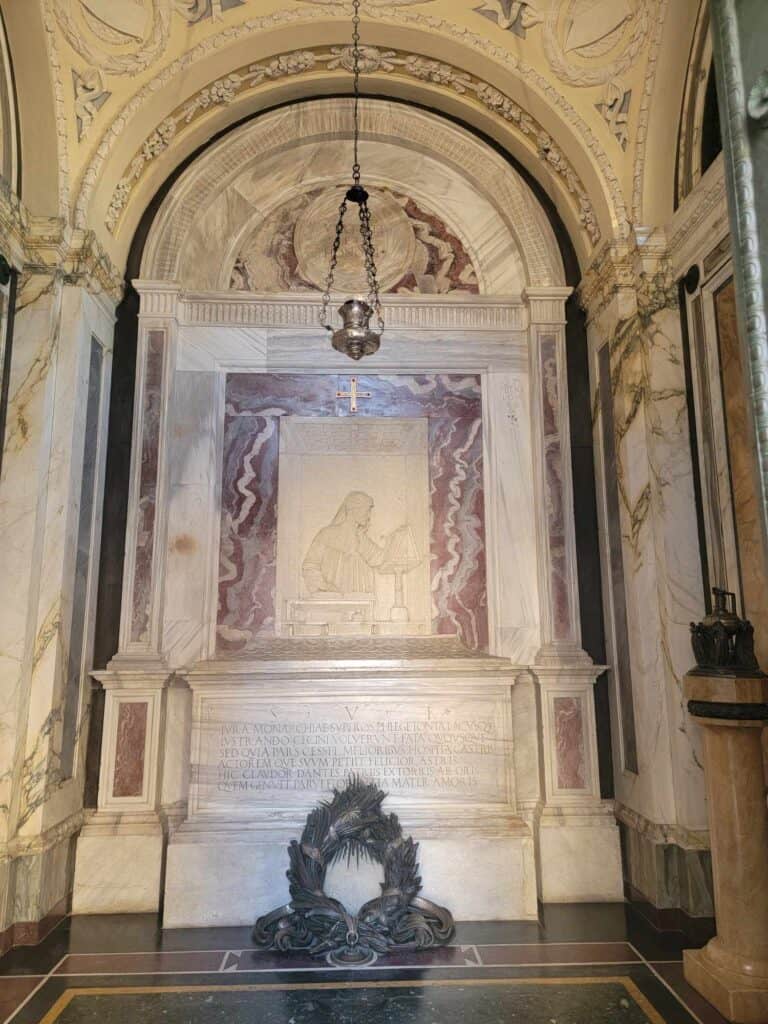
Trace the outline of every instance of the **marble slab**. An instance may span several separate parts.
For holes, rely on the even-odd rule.
[[[405,635],[431,631],[429,474],[428,469],[428,420],[424,417],[405,419],[393,417],[288,417],[280,422],[276,612],[279,632],[322,631],[349,635],[387,632]]]
[[[275,634],[275,594],[277,570],[279,450],[280,424],[287,416],[428,418],[430,541],[431,633],[458,634],[470,648],[486,648],[488,637],[486,585],[481,388],[478,376],[457,374],[373,376],[358,378],[358,390],[371,393],[352,414],[349,399],[337,398],[337,392],[349,390],[349,376],[245,373],[227,375],[218,596],[217,654],[245,652],[258,636]]]
[[[201,696],[195,710],[196,758],[190,813],[193,818],[210,814],[250,819],[258,810],[269,811],[276,806],[304,808],[325,797],[331,788],[342,788],[352,774],[374,781],[390,794],[408,800],[462,800],[491,803],[509,801],[507,761],[512,749],[502,697],[420,699],[413,695],[377,696],[375,682],[356,697],[276,700],[238,694]]]

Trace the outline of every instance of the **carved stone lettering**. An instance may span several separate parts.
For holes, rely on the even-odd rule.
[[[201,762],[196,769],[200,810],[228,809],[273,798],[275,793],[309,796],[325,793],[333,787],[343,787],[351,773],[374,781],[388,792],[416,797],[468,797],[480,801],[506,800],[505,762],[507,750],[498,708],[493,701],[457,703],[447,710],[443,704],[437,717],[430,703],[409,701],[407,705],[313,702],[298,711],[295,706],[215,700],[207,703],[201,734]]]

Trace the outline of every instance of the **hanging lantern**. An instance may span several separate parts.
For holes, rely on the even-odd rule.
[[[360,0],[353,0],[353,31],[352,40],[354,107],[352,185],[347,191],[340,205],[323,299],[320,323],[332,336],[332,346],[356,361],[378,350],[384,326],[380,299],[370,214],[368,203],[369,195],[362,184],[358,150],[359,146],[359,75],[360,53],[359,16]],[[343,326],[336,329],[329,323],[328,312],[340,245],[344,229],[344,219],[349,202],[358,206],[363,259],[368,285],[367,299],[349,298],[338,310]],[[371,328],[370,323],[375,314],[376,326]]]

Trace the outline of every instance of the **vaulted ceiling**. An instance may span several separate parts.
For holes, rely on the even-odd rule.
[[[350,7],[344,3],[295,0],[1,0],[19,94],[23,199],[36,213],[64,215],[80,228],[92,228],[115,262],[122,266],[140,217],[165,179],[214,136],[258,113],[292,101],[346,93],[350,90]],[[409,101],[462,122],[503,148],[544,187],[566,223],[583,266],[604,240],[626,237],[632,227],[663,224],[672,213],[677,140],[688,65],[700,0],[363,0],[364,90],[371,95]]]

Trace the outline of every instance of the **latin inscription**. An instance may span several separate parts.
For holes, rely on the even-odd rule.
[[[502,795],[505,749],[491,705],[475,705],[464,712],[433,718],[427,705],[401,707],[397,716],[387,709],[354,705],[318,709],[304,720],[281,720],[282,714],[269,720],[267,709],[242,709],[236,720],[217,706],[215,717],[209,717],[205,727],[204,762],[200,767],[199,779],[205,791],[205,802],[238,802],[276,791],[322,792],[343,784],[352,773],[377,782],[386,791],[407,794],[472,796],[478,799],[497,799]]]

